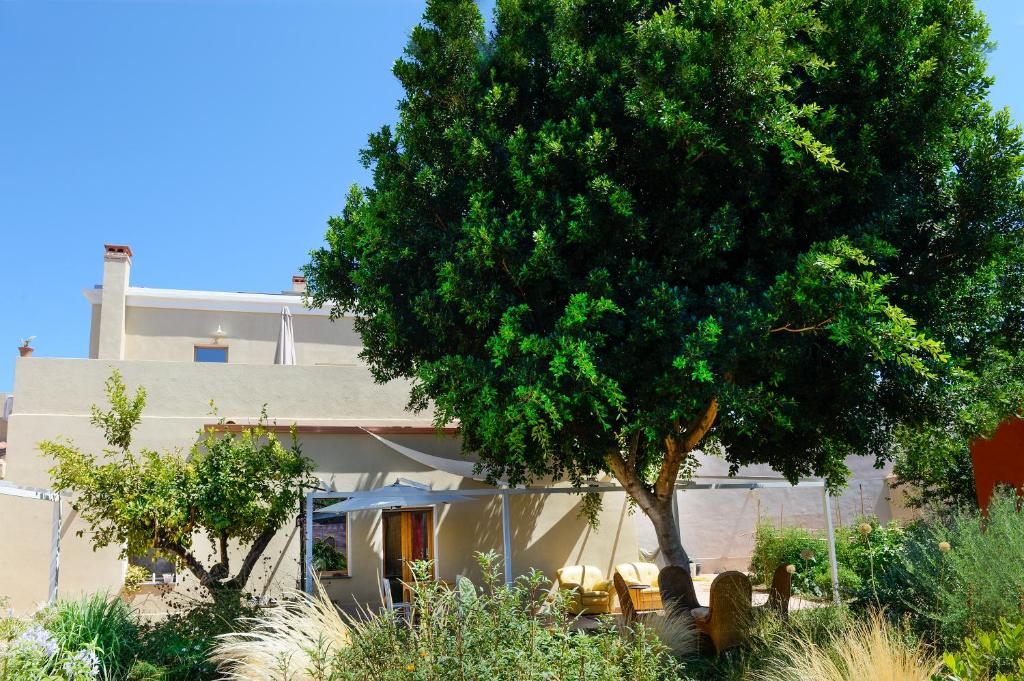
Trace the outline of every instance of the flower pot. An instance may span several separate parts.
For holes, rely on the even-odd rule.
[[[34,348],[27,346],[19,346],[18,349],[21,357],[27,357],[31,356],[34,351]]]

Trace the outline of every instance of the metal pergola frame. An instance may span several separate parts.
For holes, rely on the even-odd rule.
[[[0,496],[7,496],[40,500],[53,502],[51,552],[48,588],[48,602],[51,604],[55,603],[57,598],[60,558],[60,545],[62,526],[62,502],[60,494],[52,490],[41,488],[17,485],[6,481],[0,481]]]
[[[724,476],[696,476],[694,480],[678,483],[675,487],[676,493],[688,490],[751,490],[781,488],[816,488],[822,491],[823,510],[826,520],[828,549],[831,574],[833,603],[839,604],[840,600],[835,540],[831,506],[831,496],[823,480],[813,480],[801,481],[794,485],[779,477],[739,476],[731,478]],[[479,497],[500,496],[502,505],[502,520],[504,576],[507,584],[511,584],[513,580],[509,497],[514,495],[535,494],[568,494],[626,492],[625,488],[613,483],[599,483],[582,487],[527,487],[456,490],[460,495]],[[304,542],[304,591],[312,595],[313,589],[312,558],[313,538],[314,499],[358,498],[371,490],[357,491],[319,491],[307,493],[305,505]],[[438,494],[450,493],[454,490],[435,490]],[[723,482],[697,482],[696,480],[717,480]]]

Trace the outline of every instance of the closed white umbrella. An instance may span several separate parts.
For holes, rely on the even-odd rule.
[[[282,308],[279,336],[276,348],[274,363],[284,365],[297,365],[295,348],[292,315],[288,307],[286,306]]]

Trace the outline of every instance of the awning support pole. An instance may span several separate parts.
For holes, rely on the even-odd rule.
[[[828,547],[833,599],[834,604],[839,605],[841,601],[839,589],[838,571],[834,529],[832,516],[831,499],[827,486],[823,486],[823,504],[826,521]]]
[[[506,489],[501,493],[502,501],[502,519],[503,541],[504,568],[506,585],[511,586],[513,582],[512,561],[512,546],[510,526],[510,507],[509,496]]]
[[[60,557],[60,540],[62,528],[62,502],[59,495],[55,495],[53,502],[52,525],[52,535],[51,556],[49,574],[49,581],[48,598],[51,605],[55,604],[57,599]]]
[[[313,493],[311,492],[306,494],[306,500],[304,530],[304,535],[303,539],[305,543],[304,562],[304,591],[308,594],[312,595],[313,591],[312,557],[313,549]]]

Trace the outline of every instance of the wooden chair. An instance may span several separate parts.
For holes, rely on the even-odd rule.
[[[769,592],[768,600],[764,607],[774,611],[783,619],[788,619],[789,604],[792,594],[792,573],[790,573],[786,564],[780,564],[774,572]]]
[[[749,578],[743,573],[736,571],[728,571],[718,575],[711,584],[709,607],[694,608],[691,612],[698,630],[709,638],[717,654],[742,643],[745,639],[752,609],[752,588]]]

